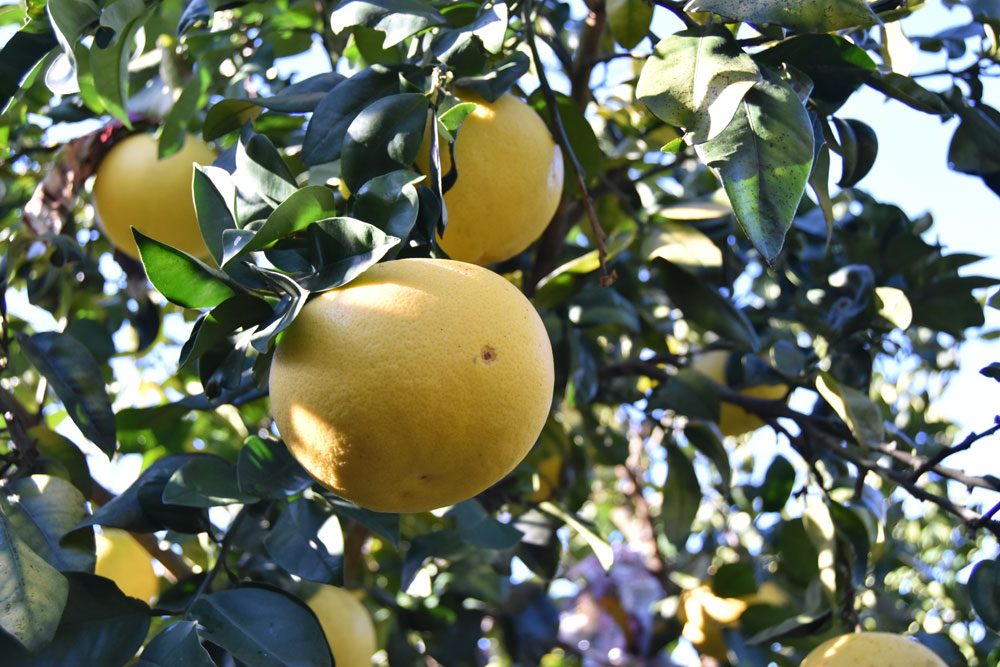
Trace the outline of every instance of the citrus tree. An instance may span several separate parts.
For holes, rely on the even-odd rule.
[[[847,665],[860,654],[914,662],[927,646],[947,665],[995,665],[1000,659],[999,481],[988,464],[964,470],[949,459],[1000,429],[987,405],[968,436],[932,410],[967,335],[984,327],[987,289],[1000,281],[965,270],[979,256],[950,252],[927,238],[931,218],[914,218],[857,186],[879,158],[875,130],[841,110],[864,87],[902,104],[899,113],[955,120],[947,165],[1000,193],[1000,113],[984,101],[984,80],[1000,71],[1000,15],[994,3],[948,1],[968,24],[910,41],[904,34],[920,2],[671,0],[345,1],[26,0],[0,3],[0,234],[5,246],[0,271],[0,652],[4,665],[506,665]],[[933,88],[904,65],[913,47],[940,54],[946,85]],[[845,647],[839,664],[811,651],[820,645]],[[857,643],[834,638],[868,630]]]

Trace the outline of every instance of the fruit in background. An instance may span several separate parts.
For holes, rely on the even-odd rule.
[[[724,664],[728,664],[727,649],[722,630],[737,625],[743,613],[749,606],[760,604],[779,606],[786,604],[789,596],[773,581],[764,581],[755,593],[743,596],[723,598],[714,594],[708,584],[684,591],[681,595],[678,619],[683,625],[682,633],[702,654],[711,656]]]
[[[466,117],[458,131],[455,147],[458,175],[457,180],[444,196],[448,215],[448,226],[438,243],[452,259],[484,265],[506,260],[523,251],[542,234],[554,214],[562,195],[564,176],[563,156],[540,116],[524,102],[507,93],[494,102],[488,102],[470,91],[457,91],[461,101],[477,103],[477,109]],[[425,174],[429,173],[430,157],[430,133],[426,133],[416,163]],[[452,164],[447,146],[443,141],[440,152],[442,174],[447,174]]]
[[[348,590],[330,585],[320,585],[315,592],[306,601],[318,619],[331,649],[337,667],[371,667],[371,656],[377,651],[377,639],[375,627],[369,612],[362,602]]]
[[[320,294],[307,304],[277,344],[270,375],[271,412],[289,449],[312,476],[333,492],[368,509],[386,512],[419,512],[460,502],[480,493],[510,472],[534,445],[549,413],[554,383],[553,352],[543,323],[531,303],[511,284],[489,269],[450,260],[407,259],[378,263],[346,286]]]
[[[534,491],[524,498],[530,502],[541,502],[549,499],[559,484],[560,480],[563,461],[562,457],[557,454],[546,457],[538,462],[533,480],[535,484]]]
[[[207,259],[210,255],[202,237],[193,202],[192,185],[194,164],[211,165],[217,156],[210,146],[194,136],[189,135],[180,151],[162,160],[157,159],[158,142],[151,134],[138,133],[121,140],[113,146],[98,166],[93,187],[93,195],[101,227],[112,244],[131,257],[138,259],[139,255],[130,227],[134,227],[144,234],[196,257]]]
[[[947,667],[945,662],[930,649],[916,641],[897,634],[885,632],[857,632],[843,635],[829,639],[810,652],[799,667],[860,667],[864,665],[877,665],[881,667]]]
[[[95,574],[111,579],[128,596],[140,599],[149,604],[159,593],[160,583],[153,569],[151,556],[147,550],[134,539],[127,531],[115,528],[104,528],[102,533],[95,535],[96,557]]]
[[[759,417],[736,405],[721,400],[718,425],[723,436],[738,436],[755,430],[765,425]],[[726,369],[731,352],[724,350],[711,350],[695,357],[691,367],[718,384],[728,386],[726,379]],[[786,384],[761,384],[736,389],[742,394],[747,396],[772,400],[782,400],[786,398],[789,388]]]

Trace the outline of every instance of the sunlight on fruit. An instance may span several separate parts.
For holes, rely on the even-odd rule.
[[[329,585],[320,585],[315,592],[306,601],[317,617],[329,644],[337,667],[371,667],[372,657],[377,651],[377,639],[375,627],[370,614],[365,606],[352,591]]]
[[[799,667],[862,667],[866,665],[881,667],[947,667],[945,662],[931,650],[918,642],[900,635],[884,632],[862,632],[843,635],[828,640],[809,653]]]
[[[147,550],[142,546],[126,531],[115,528],[104,528],[102,533],[94,535],[97,556],[95,574],[112,579],[126,595],[137,598],[149,603],[158,595],[160,584],[154,570],[151,556]]]

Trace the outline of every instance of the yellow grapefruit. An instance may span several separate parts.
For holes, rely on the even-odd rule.
[[[111,243],[128,255],[138,259],[139,255],[130,227],[134,227],[144,234],[199,258],[210,257],[202,237],[193,202],[192,185],[194,164],[211,165],[217,156],[210,146],[194,136],[188,136],[180,151],[162,160],[157,159],[157,140],[149,134],[139,132],[115,144],[99,164],[93,186],[93,194],[100,224]]]
[[[279,340],[270,371],[271,410],[280,432],[292,453],[319,483],[360,506],[383,512],[418,512],[460,502],[481,492],[510,472],[534,445],[550,409],[554,380],[552,349],[544,327],[532,304],[512,285],[494,272],[471,264],[447,260],[405,259],[377,264],[345,287],[325,292],[309,302]]]
[[[377,639],[375,627],[367,608],[350,592],[342,588],[329,585],[320,585],[316,592],[305,601],[317,616],[332,652],[337,667],[370,667],[372,655],[377,651]]]
[[[723,436],[738,436],[755,430],[765,425],[759,417],[736,405],[723,401],[720,405],[720,411],[718,424]],[[731,352],[723,350],[711,350],[697,356],[692,363],[692,368],[700,372],[718,384],[726,386],[726,366]],[[772,400],[783,400],[788,392],[788,386],[784,384],[762,384],[737,389],[740,393],[747,396]]]
[[[918,642],[897,634],[885,632],[861,632],[847,634],[827,640],[807,655],[799,667],[863,667],[868,665],[880,667],[947,667],[945,662],[931,650]]]
[[[484,265],[505,260],[523,251],[542,234],[557,208],[562,193],[564,170],[562,154],[539,115],[520,99],[507,93],[491,104],[470,91],[458,91],[461,101],[477,103],[477,109],[466,117],[458,132],[455,148],[458,176],[454,185],[444,196],[449,224],[439,243],[452,259]],[[416,164],[429,174],[430,152],[430,135],[426,133]],[[452,166],[446,143],[440,152],[442,172],[446,174]]]
[[[115,528],[104,528],[102,533],[95,535],[97,559],[94,574],[113,580],[126,595],[137,598],[149,603],[156,597],[159,591],[159,581],[153,569],[151,555],[127,531]]]

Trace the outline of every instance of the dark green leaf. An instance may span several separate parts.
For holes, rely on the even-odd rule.
[[[865,50],[843,37],[826,34],[811,34],[796,36],[782,41],[754,56],[757,61],[777,68],[786,63],[793,66],[811,79],[814,85],[811,98],[821,104],[823,112],[831,113],[842,106],[853,92],[866,80],[869,74],[876,71],[876,65]]]
[[[636,86],[636,95],[657,117],[673,126],[684,128],[690,136],[689,143],[699,144],[717,136],[730,124],[741,105],[743,98],[761,78],[761,73],[755,62],[736,45],[731,35],[723,29],[706,35],[701,29],[690,29],[668,36],[657,44],[654,53],[645,63]]]
[[[175,621],[154,637],[144,649],[138,661],[133,664],[137,667],[215,667],[215,664],[201,643],[197,631],[197,624],[192,621]]]
[[[361,25],[381,31],[385,33],[383,48],[388,48],[416,33],[432,26],[445,23],[444,17],[432,6],[418,0],[347,0],[338,4],[330,18],[330,27],[336,33],[353,26]]]
[[[701,503],[702,491],[692,462],[682,450],[670,442],[667,446],[667,478],[662,490],[663,501],[660,519],[664,535],[676,549],[683,551],[687,540],[691,532],[691,526],[696,516]]]
[[[711,579],[712,592],[719,597],[730,598],[750,595],[756,592],[758,587],[756,582],[753,564],[748,562],[737,562],[720,565]]]
[[[0,114],[4,113],[17,92],[21,83],[31,71],[58,43],[53,32],[34,33],[23,29],[11,36],[0,51]]]
[[[586,288],[574,297],[570,303],[569,320],[579,328],[594,327],[619,327],[628,331],[637,332],[640,325],[639,318],[634,305],[612,287],[600,287],[592,286]]]
[[[877,137],[873,129],[864,122],[854,119],[841,120],[835,118],[834,122],[837,126],[841,149],[840,153],[843,159],[842,176],[838,183],[839,187],[852,187],[868,173],[874,164],[878,149]],[[850,150],[846,149],[849,142]]]
[[[657,264],[664,275],[664,287],[669,297],[684,314],[687,319],[697,327],[715,332],[728,339],[739,343],[753,351],[757,351],[761,345],[752,325],[743,312],[735,307],[732,302],[707,284],[700,278],[668,262],[664,261]]]
[[[975,107],[959,109],[961,122],[954,132],[949,148],[948,157],[949,168],[959,172],[979,176],[1000,172],[1000,132],[1000,112],[984,103]]]
[[[142,14],[130,20],[122,30],[116,33],[111,42],[102,48],[96,39],[90,50],[90,69],[93,76],[94,85],[102,103],[107,111],[127,125],[129,121],[126,109],[126,102],[128,98],[128,64],[135,36],[147,18],[153,12],[153,7],[148,7]]]
[[[472,90],[489,102],[494,102],[510,90],[513,85],[530,69],[530,57],[519,50],[509,54],[500,60],[487,72],[481,76],[469,77],[462,77],[456,80],[456,85]]]
[[[0,579],[4,584],[0,591],[0,627],[29,650],[34,651],[44,646],[55,634],[68,595],[68,583],[63,576],[30,548],[14,531],[14,527],[4,513],[0,511]]]
[[[268,320],[272,313],[271,307],[263,300],[248,294],[239,294],[228,299],[203,316],[197,321],[189,339],[182,348],[179,360],[179,368],[187,366],[192,360],[196,360],[220,344],[225,345],[227,340],[238,330],[248,329]]]
[[[457,531],[465,541],[474,546],[485,549],[505,549],[513,547],[520,542],[523,535],[516,527],[508,523],[502,523],[485,511],[480,503],[474,499],[469,499],[454,506],[446,516],[455,518]]]
[[[46,9],[57,38],[65,53],[72,55],[76,43],[83,35],[97,25],[100,19],[101,11],[98,3],[93,0],[52,0],[46,4]]]
[[[414,93],[402,93],[381,98],[364,108],[351,122],[343,145],[342,162],[342,174],[347,187],[352,191],[356,191],[368,180],[411,165],[415,160],[422,141],[429,105],[426,96]]]
[[[649,399],[649,408],[669,410],[677,414],[709,422],[717,422],[719,418],[719,398],[711,380],[701,373],[690,369],[685,369],[655,387]]]
[[[302,150],[302,159],[305,164],[311,166],[335,160],[339,157],[347,129],[358,114],[375,99],[395,90],[398,85],[398,78],[393,71],[375,65],[347,79],[324,97],[317,105],[307,127]]]
[[[779,512],[788,500],[794,488],[796,476],[795,468],[785,457],[778,455],[772,460],[760,489],[760,496],[762,500],[762,512]]]
[[[133,227],[133,234],[150,281],[162,295],[172,302],[187,308],[213,308],[235,295],[237,289],[227,275],[191,256],[145,235]]]
[[[975,567],[968,579],[968,592],[973,608],[984,625],[995,632],[1000,632],[1000,564],[995,560],[982,560]]]
[[[765,78],[752,88],[742,100],[731,123],[712,140],[695,147],[700,159],[720,176],[740,226],[768,262],[772,262],[780,252],[809,177],[814,156],[814,140],[811,120],[795,90],[772,71],[764,70]]]
[[[400,518],[398,514],[376,512],[359,507],[324,490],[322,494],[330,504],[337,515],[343,518],[355,521],[363,525],[376,534],[384,538],[395,547],[399,548],[400,538]]]
[[[206,454],[189,460],[174,471],[163,489],[163,498],[164,503],[205,508],[236,503],[248,503],[257,500],[254,496],[242,493],[238,487],[235,466],[222,458],[211,454]]]
[[[878,406],[870,399],[867,393],[839,382],[829,373],[823,371],[817,379],[817,389],[821,395],[850,429],[852,433],[860,444],[876,448],[882,441],[884,430],[882,413]]]
[[[319,185],[310,185],[294,191],[283,201],[277,207],[253,235],[232,235],[224,234],[225,243],[223,261],[223,268],[251,251],[263,249],[283,237],[306,228],[311,223],[330,217],[335,214],[336,202],[332,189]]]
[[[331,665],[329,650],[322,630],[315,616],[303,602],[285,593],[268,588],[245,586],[221,591],[198,598],[189,613],[204,629],[201,635],[222,647],[248,667],[282,667],[299,664],[320,667]]]
[[[718,471],[722,480],[722,489],[728,493],[732,479],[732,472],[728,454],[715,431],[702,424],[695,421],[689,421],[684,428],[684,433],[691,445],[712,462]]]
[[[111,405],[104,386],[101,370],[86,347],[70,335],[54,332],[44,332],[28,336],[18,335],[17,339],[26,358],[48,381],[52,389],[63,403],[70,417],[85,436],[97,445],[110,457],[116,449],[116,427]]]
[[[579,107],[569,96],[559,93],[555,93],[559,118],[574,154],[588,179],[596,177],[600,172],[604,157],[593,128]],[[550,131],[555,135],[545,100],[540,90],[536,90],[527,101],[540,115],[550,127]],[[576,184],[571,175],[567,174],[571,181]],[[641,3],[645,0],[636,0]]]
[[[391,236],[405,240],[416,222],[419,208],[418,194],[414,186],[425,178],[409,170],[397,170],[370,180],[364,184],[354,197],[353,213],[356,218],[376,227]]]
[[[150,611],[145,603],[122,593],[112,581],[96,575],[82,572],[67,572],[68,596],[55,638],[38,653],[5,656],[5,667],[65,667],[72,665],[119,667],[126,664],[140,648],[150,625]]]
[[[312,480],[282,442],[273,440],[263,440],[256,436],[251,436],[240,451],[236,466],[239,490],[243,493],[265,498],[281,498],[289,494],[298,493],[309,485]]]
[[[307,580],[338,585],[342,583],[342,563],[343,541],[338,520],[328,509],[324,511],[318,503],[300,497],[291,503],[278,517],[264,538],[264,545],[274,562],[291,574]]]

